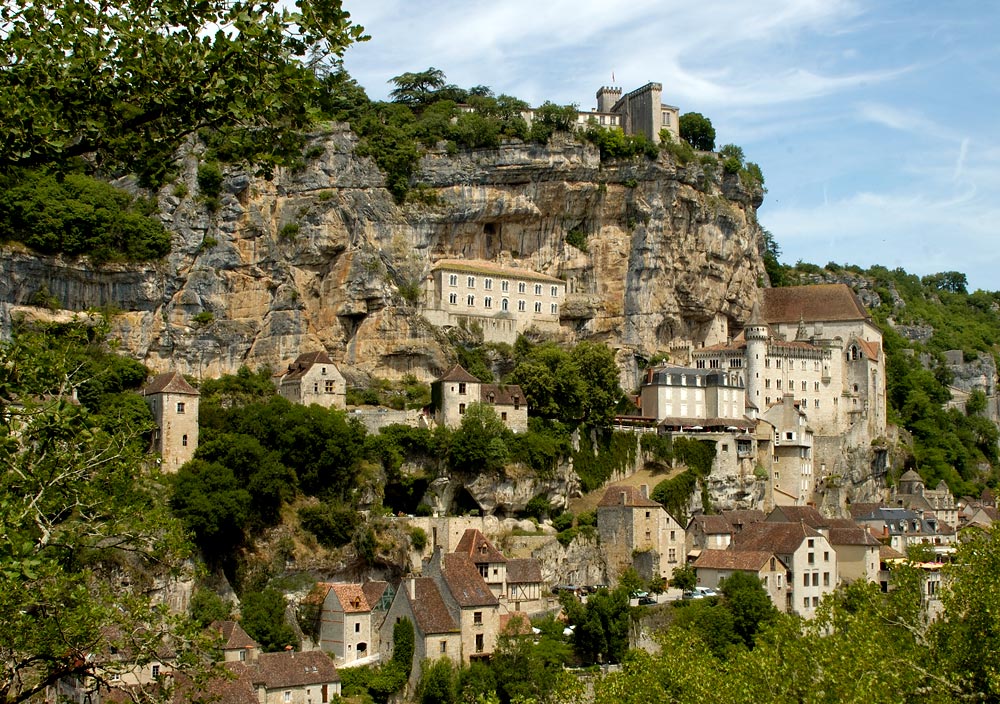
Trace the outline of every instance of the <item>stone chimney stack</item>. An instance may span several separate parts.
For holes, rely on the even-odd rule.
[[[647,499],[649,498],[649,488],[648,484],[642,484],[640,487],[640,491],[642,498]]]

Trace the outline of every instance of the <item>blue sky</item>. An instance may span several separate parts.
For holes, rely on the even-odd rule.
[[[449,82],[465,87],[482,84],[537,105],[547,100],[592,109],[597,88],[614,82],[628,91],[652,80],[664,84],[663,101],[708,116],[717,129],[717,144],[736,143],[763,168],[768,192],[758,217],[780,244],[785,262],[879,264],[921,275],[950,270],[966,272],[971,289],[1000,290],[1000,43],[994,36],[1000,26],[1000,3],[981,0],[924,1],[744,0],[595,2],[591,0],[425,0],[344,0],[344,5],[373,38],[348,50],[344,65],[374,99],[386,99],[392,75],[434,67],[444,70]]]

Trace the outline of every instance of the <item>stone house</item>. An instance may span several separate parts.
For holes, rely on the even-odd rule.
[[[536,558],[507,559],[479,529],[466,529],[458,543],[454,552],[468,556],[474,564],[493,594],[499,599],[513,605],[514,610],[521,610],[522,605],[530,609],[542,598],[542,578],[540,562]]]
[[[457,663],[462,661],[462,636],[458,623],[452,616],[437,582],[429,577],[411,577],[402,582],[393,599],[386,616],[379,629],[379,650],[382,662],[386,662],[391,658],[393,650],[393,631],[396,623],[408,618],[413,625],[415,637],[413,667],[411,677],[411,685],[419,676],[419,666],[423,661],[446,657]]]
[[[393,590],[386,581],[370,581],[362,584],[352,583],[337,583],[320,585],[326,592],[321,608],[319,638],[321,649],[333,654],[338,665],[345,665],[369,658],[379,650],[379,627],[393,596]]]
[[[837,554],[825,536],[814,528],[801,521],[796,523],[774,522],[769,520],[747,526],[734,536],[731,550],[742,551],[771,552],[788,567],[785,582],[785,611],[796,613],[805,618],[813,618],[822,598],[834,591],[838,583]]]
[[[647,370],[639,395],[643,417],[654,418],[659,424],[670,418],[667,425],[686,427],[699,426],[703,428],[732,426],[734,421],[745,421],[746,403],[744,381],[739,373],[716,369],[702,369],[672,365],[665,365]]]
[[[152,414],[156,427],[153,433],[152,450],[160,455],[162,471],[175,473],[183,464],[192,459],[197,448],[199,436],[198,414],[199,410],[199,392],[187,382],[179,372],[167,372],[154,377],[140,392]]]
[[[543,580],[540,560],[534,558],[516,558],[507,560],[506,590],[505,595],[508,605],[512,605],[514,611],[528,610],[535,611],[534,607],[539,604],[543,597]]]
[[[222,638],[220,648],[223,655],[223,662],[246,662],[256,660],[260,653],[260,647],[245,631],[236,620],[214,621],[209,627],[210,630],[218,632]]]
[[[919,512],[899,507],[869,506],[851,506],[852,516],[857,523],[865,527],[883,543],[904,554],[910,546],[919,545],[929,546],[939,554],[945,554],[951,551],[957,537],[955,528],[941,521],[931,512]]]
[[[275,374],[273,378],[279,395],[293,403],[304,405],[316,404],[326,408],[335,408],[344,409],[346,405],[346,380],[324,350],[301,354],[283,371]]]
[[[308,651],[304,652],[284,651],[272,653],[261,653],[255,662],[228,662],[225,667],[239,680],[249,681],[257,694],[258,704],[325,704],[339,698],[341,691],[340,677],[332,660],[323,651]]]
[[[625,569],[633,566],[645,580],[660,577],[669,580],[677,567],[683,565],[686,559],[685,530],[660,504],[648,498],[648,485],[639,487],[623,486],[610,486],[597,505],[597,523],[598,533],[608,564],[608,578],[615,582]]]
[[[846,582],[861,580],[875,583],[879,582],[880,547],[881,543],[872,536],[868,529],[858,525],[852,519],[832,519],[828,531],[828,539],[837,554],[837,559],[839,578]]]
[[[441,593],[452,617],[459,627],[461,638],[461,662],[467,664],[475,659],[488,658],[494,650],[500,629],[500,614],[499,601],[483,579],[477,567],[468,556],[460,553],[441,553],[437,551],[424,566],[424,572],[442,586]]]
[[[696,514],[690,518],[685,532],[686,548],[689,558],[693,556],[697,557],[703,550],[725,550],[731,543],[734,530],[727,519],[723,515],[715,514]]]
[[[484,383],[459,365],[456,365],[431,385],[433,411],[435,422],[450,428],[460,427],[463,416],[471,403],[480,403],[492,407],[502,422],[514,432],[522,432],[527,430],[528,407],[524,393],[518,385],[509,385]]]
[[[566,281],[527,269],[503,266],[490,261],[478,260],[443,259],[434,263],[424,285],[422,304],[424,317],[433,325],[447,329],[454,327],[476,327],[481,330],[484,341],[514,344],[519,334],[532,327],[544,332],[559,332],[560,314],[566,295]],[[487,224],[487,228],[500,228],[501,224]]]
[[[800,403],[791,393],[785,393],[779,401],[767,407],[761,417],[773,427],[773,438],[768,456],[762,456],[760,460],[768,473],[769,500],[771,506],[792,505],[803,506],[814,499],[815,477],[813,466],[813,454],[814,434],[808,424],[807,415],[800,407]]]
[[[693,564],[697,577],[698,585],[702,587],[717,588],[722,581],[736,572],[742,572],[756,576],[760,581],[775,607],[780,611],[785,611],[787,607],[786,592],[788,588],[786,581],[788,569],[786,565],[770,551],[710,550],[703,550]]]

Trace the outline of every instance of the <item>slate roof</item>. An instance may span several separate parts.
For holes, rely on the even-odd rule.
[[[454,552],[466,555],[476,564],[493,563],[502,563],[507,562],[507,558],[493,545],[479,529],[467,529],[459,541]]]
[[[424,635],[454,633],[460,630],[451,616],[435,581],[429,577],[414,578],[414,597],[410,598],[408,585],[402,584],[400,589],[405,592],[405,596],[409,601],[417,626]]]
[[[770,551],[705,549],[693,564],[693,568],[746,571],[758,572],[769,564],[770,557],[774,557],[774,553]],[[787,566],[779,560],[782,570],[786,570]]]
[[[860,300],[850,287],[840,283],[762,289],[763,304],[760,312],[767,323],[789,323],[821,321],[844,321],[865,320],[869,317]]]
[[[245,677],[255,684],[262,684],[267,689],[277,689],[318,685],[340,681],[340,676],[331,658],[323,651],[316,650],[303,652],[287,651],[261,654],[255,663],[234,662],[226,663],[226,667],[232,671],[241,679]]]
[[[225,650],[252,648],[259,648],[258,643],[250,637],[237,621],[228,620],[223,621],[215,621],[210,624],[209,628],[222,634],[223,643],[221,647]]]
[[[565,285],[565,281],[551,276],[526,269],[502,266],[490,261],[480,260],[442,259],[433,264],[432,270],[439,270],[458,271],[477,274],[489,275],[544,282]]]
[[[282,376],[282,381],[290,381],[302,378],[314,366],[318,364],[324,364],[336,367],[334,363],[329,357],[325,351],[315,351],[301,354],[289,365],[287,374]]]
[[[853,519],[857,520],[859,517],[871,514],[883,506],[879,503],[853,503],[849,505],[849,510]]]
[[[598,503],[598,507],[661,507],[661,504],[643,496],[639,488],[633,486],[619,485],[608,487],[600,501]],[[623,504],[622,497],[623,492],[625,495]]]
[[[725,518],[734,529],[741,529],[745,526],[764,521],[766,519],[766,515],[763,511],[754,509],[742,509],[740,510],[727,510],[721,511],[721,516]]]
[[[198,396],[199,392],[187,382],[179,372],[174,371],[172,372],[166,372],[155,376],[141,391],[141,395],[150,395],[160,393],[168,393]]]
[[[506,570],[507,578],[507,582],[511,584],[538,583],[542,581],[541,564],[539,560],[535,558],[508,559]]]
[[[384,581],[366,581],[362,586],[362,590],[369,605],[370,609],[375,609],[379,603],[386,591],[389,587],[389,583]]]
[[[778,555],[787,555],[795,552],[806,538],[823,537],[818,531],[804,523],[784,523],[762,522],[745,527],[741,532],[734,535],[731,549],[738,550],[765,551],[772,551]]]
[[[445,583],[452,597],[460,607],[489,606],[495,606],[499,604],[498,600],[493,594],[480,573],[477,567],[467,555],[458,553],[449,553],[442,556],[442,575]]]
[[[441,382],[448,381],[472,383],[481,383],[481,380],[476,377],[463,368],[461,365],[456,364],[440,378],[437,381]]]

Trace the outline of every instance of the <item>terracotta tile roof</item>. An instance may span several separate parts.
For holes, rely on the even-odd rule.
[[[880,348],[877,342],[859,339],[854,340],[867,358],[873,361],[879,360]]]
[[[693,564],[693,568],[747,571],[757,572],[769,565],[769,561],[775,554],[769,551],[705,549]],[[787,566],[779,560],[781,570],[786,570]]]
[[[696,526],[706,535],[732,534],[734,531],[732,526],[724,515],[712,514],[713,515],[700,514],[692,517],[688,526],[688,530]]]
[[[425,635],[459,632],[459,628],[451,616],[435,581],[428,577],[414,578],[414,598],[410,598],[408,588],[405,583],[399,588],[405,592],[405,596],[410,602],[411,607],[418,629]]]
[[[475,564],[507,562],[507,558],[493,545],[479,529],[466,529],[453,552],[467,555]]]
[[[520,386],[515,384],[492,384],[484,383],[481,387],[481,391],[480,396],[481,402],[500,405],[514,405],[516,398],[519,403],[525,403],[525,396]]]
[[[876,540],[867,529],[859,526],[853,527],[831,527],[829,531],[829,543],[834,546],[843,545],[879,546],[881,541]]]
[[[460,607],[487,606],[495,606],[500,603],[493,594],[480,573],[477,567],[467,555],[458,553],[449,553],[442,556],[442,574],[445,584],[453,599]]]
[[[335,583],[331,585],[331,589],[336,595],[341,607],[345,613],[362,613],[371,611],[371,605],[369,604],[361,584],[351,583]]]
[[[448,381],[472,383],[481,383],[481,381],[466,370],[460,365],[456,364],[440,378],[436,381]]]
[[[661,507],[661,504],[643,496],[639,488],[633,486],[619,485],[608,487],[600,501],[598,503],[598,507]]]
[[[509,267],[505,267],[490,261],[481,260],[441,259],[433,264],[432,270],[445,270],[499,276],[505,276],[510,278],[530,280],[565,285],[563,280],[527,269]]]
[[[225,621],[215,621],[208,627],[212,630],[221,633],[223,642],[222,646],[223,650],[254,648],[259,647],[258,643],[252,639],[236,621],[227,620]]]
[[[739,528],[755,523],[761,522],[766,519],[766,515],[763,511],[754,509],[746,509],[742,510],[725,510],[720,512],[721,514],[734,529]]]
[[[510,612],[512,613],[501,614],[499,622],[500,630],[500,634],[515,635],[529,635],[532,633],[530,619],[522,612]]]
[[[248,677],[253,684],[261,684],[267,689],[277,689],[326,684],[340,681],[340,676],[330,656],[323,651],[315,650],[302,652],[288,651],[261,654],[256,663],[231,662],[224,665],[240,678]]]
[[[541,564],[539,560],[535,558],[525,558],[521,559],[510,559],[507,563],[507,582],[513,584],[537,583],[542,581]]]
[[[784,523],[762,522],[745,527],[741,532],[733,536],[732,550],[772,551],[777,555],[787,555],[795,552],[806,538],[823,537],[818,531],[804,523]]]
[[[215,704],[259,704],[259,700],[251,678],[247,677],[214,677],[202,683],[197,683],[189,677],[180,673],[174,673],[174,687],[170,700],[174,704],[185,704],[203,701]],[[129,697],[122,699],[105,699],[105,701],[112,701],[133,702],[138,700]]]
[[[803,522],[813,528],[825,528],[829,526],[829,519],[820,514],[818,510],[811,506],[780,506],[773,509],[766,519],[770,522],[787,522],[794,523]]]
[[[844,321],[865,320],[869,317],[863,305],[852,289],[845,284],[835,283],[803,286],[762,289],[763,304],[761,310],[764,321],[768,323],[789,323],[823,321]]]
[[[191,395],[198,396],[199,392],[187,382],[179,372],[174,371],[160,374],[155,376],[141,391],[141,395],[149,395],[159,393],[167,393]]]
[[[287,373],[282,376],[282,381],[301,379],[314,365],[329,365],[335,368],[336,366],[325,351],[316,351],[300,354],[288,367]]]
[[[853,519],[857,520],[859,517],[869,515],[873,513],[883,506],[879,503],[853,503],[849,505],[849,511]]]

